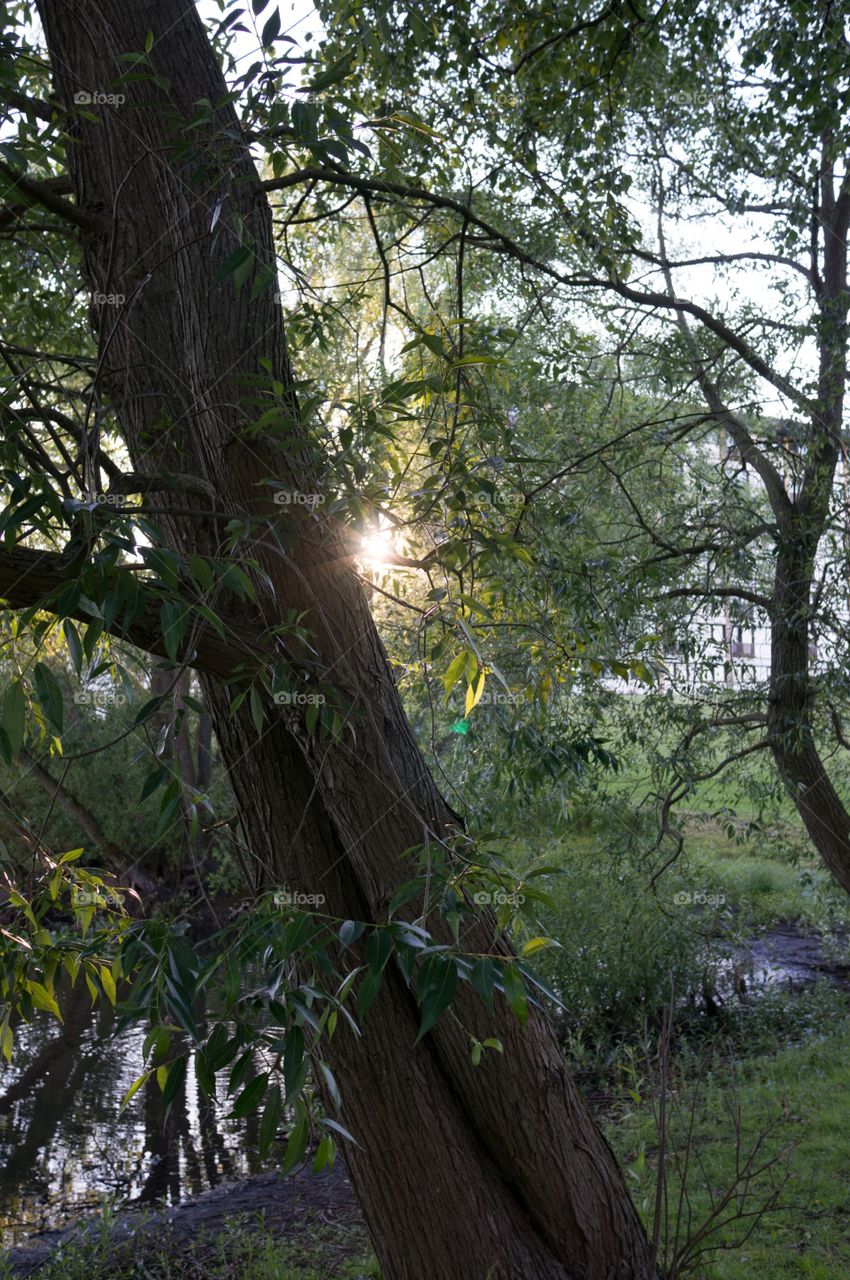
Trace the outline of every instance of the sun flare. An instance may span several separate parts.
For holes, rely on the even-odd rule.
[[[362,536],[360,543],[360,558],[371,567],[377,569],[386,567],[396,549],[394,545],[392,531],[389,527],[379,527],[368,532]]]

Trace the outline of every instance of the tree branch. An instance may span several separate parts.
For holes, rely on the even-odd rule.
[[[262,185],[266,191],[279,191],[311,181],[323,181],[349,187],[364,194],[382,194],[428,203],[437,208],[451,210],[485,233],[488,240],[517,261],[566,286],[605,290],[643,307],[672,311],[682,315],[690,315],[718,337],[756,373],[807,414],[814,412],[812,402],[787,379],[773,369],[740,335],[700,305],[663,292],[636,289],[618,279],[587,275],[570,275],[534,257],[508,236],[472,212],[468,206],[452,197],[437,194],[420,187],[373,178],[367,178],[334,168],[317,166],[298,170],[290,174],[264,181]]]
[[[57,596],[68,584],[69,561],[65,555],[18,547],[0,550],[0,597],[12,609],[40,608],[47,612],[57,612]],[[177,654],[177,661],[232,681],[236,667],[267,664],[276,660],[275,651],[263,641],[258,632],[230,619],[224,619],[224,637],[210,625],[198,617],[198,626]],[[160,613],[161,601],[140,586],[140,608],[129,628],[121,629],[116,622],[105,629],[150,654],[170,658],[165,646]],[[70,615],[81,621],[91,622],[92,614],[79,606]]]
[[[14,195],[23,196],[25,204],[34,202],[47,209],[55,215],[85,231],[102,231],[104,225],[100,219],[80,208],[57,193],[56,186],[48,181],[38,181],[29,178],[0,161],[0,176],[6,179],[8,186],[5,194],[14,196],[11,202],[15,204]]]

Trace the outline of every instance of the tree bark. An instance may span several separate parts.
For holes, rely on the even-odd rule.
[[[819,365],[815,411],[812,416],[800,492],[786,509],[774,508],[779,530],[774,581],[768,721],[772,751],[781,776],[812,841],[838,883],[850,893],[850,813],[834,787],[818,751],[813,728],[815,693],[811,673],[810,625],[818,548],[829,521],[835,474],[841,447],[847,368],[848,329],[847,236],[850,225],[850,175],[836,176],[831,135],[824,137],[817,219],[823,243],[823,286],[819,301]]]
[[[812,685],[810,673],[810,653],[809,618],[812,569],[791,552],[784,555],[780,552],[774,582],[775,611],[771,635],[771,666],[768,711],[768,725],[771,748],[779,773],[812,841],[832,875],[846,891],[850,893],[850,815],[836,790],[820,757],[812,727]]]
[[[136,78],[121,87],[127,102],[70,124],[68,162],[79,209],[93,218],[81,235],[99,342],[99,390],[117,411],[134,469],[199,477],[216,497],[208,518],[175,514],[160,521],[172,547],[182,554],[216,555],[224,534],[219,513],[263,525],[248,549],[261,565],[252,628],[265,636],[294,609],[312,630],[310,649],[281,630],[273,639],[281,656],[313,685],[332,686],[357,739],[307,735],[301,715],[267,701],[268,727],[259,741],[246,708],[229,715],[232,691],[215,676],[202,675],[204,691],[253,853],[272,881],[326,897],[325,911],[342,918],[384,921],[392,892],[411,875],[404,851],[449,840],[457,824],[424,764],[398,697],[390,668],[339,528],[305,506],[275,507],[266,481],[272,476],[296,492],[320,493],[320,467],[298,414],[280,307],[269,289],[250,300],[251,280],[238,292],[216,273],[238,245],[236,214],[251,242],[256,272],[275,263],[269,207],[233,110],[225,101],[226,86],[194,7],[186,0],[126,4],[126,0],[39,0],[59,99],[71,106],[75,91],[101,92],[128,67],[118,56],[143,49],[152,30],[151,67],[171,88]],[[377,1000],[363,1020],[361,1039],[341,1027],[324,1051],[342,1086],[344,1122],[361,1145],[345,1148],[347,1162],[387,1280],[644,1280],[654,1274],[651,1250],[614,1158],[587,1111],[544,1017],[534,1010],[523,1029],[500,998],[492,1015],[464,982],[448,1017],[414,1047],[420,1012],[400,970],[390,964]],[[272,400],[251,407],[246,378],[276,382],[293,427],[288,449],[243,431]],[[487,1053],[477,1069],[470,1062],[468,1032],[501,1038],[505,1054]],[[492,922],[482,916],[463,937],[470,952],[492,950]],[[215,105],[206,125],[186,130],[203,99]],[[97,299],[124,297],[118,307]]]

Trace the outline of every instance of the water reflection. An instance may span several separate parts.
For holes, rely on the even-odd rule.
[[[83,984],[62,998],[63,1027],[45,1013],[17,1028],[14,1062],[0,1075],[0,1243],[8,1248],[33,1231],[59,1226],[110,1197],[138,1203],[173,1202],[216,1185],[223,1177],[255,1173],[263,1167],[257,1155],[257,1117],[231,1121],[222,1081],[216,1098],[207,1098],[199,1091],[192,1061],[166,1121],[157,1085],[140,1090],[120,1115],[120,1101],[142,1068],[142,1046],[147,1027],[141,1023],[113,1037],[114,1016],[110,1008],[93,1007]]]

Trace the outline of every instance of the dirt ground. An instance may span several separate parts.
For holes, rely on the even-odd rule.
[[[152,1212],[121,1211],[109,1231],[117,1248],[133,1237],[143,1247],[144,1238],[149,1236],[162,1246],[164,1236],[175,1249],[205,1234],[212,1236],[223,1230],[227,1219],[244,1216],[258,1218],[262,1214],[265,1229],[276,1237],[285,1237],[317,1224],[352,1227],[362,1222],[352,1188],[342,1163],[338,1162],[332,1172],[315,1175],[306,1172],[283,1180],[275,1173],[260,1174],[243,1181],[225,1184],[178,1205]],[[35,1276],[59,1247],[100,1231],[100,1220],[95,1217],[81,1222],[69,1229],[40,1233],[6,1255],[13,1274],[20,1277]]]

